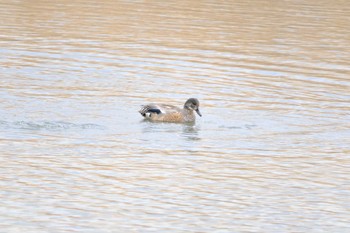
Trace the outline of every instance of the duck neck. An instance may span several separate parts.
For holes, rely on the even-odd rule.
[[[191,109],[187,107],[184,107],[183,112],[184,110],[184,120],[187,121],[194,121],[195,119],[194,111]]]
[[[193,114],[193,110],[188,107],[189,106],[184,106],[184,112],[188,114]]]

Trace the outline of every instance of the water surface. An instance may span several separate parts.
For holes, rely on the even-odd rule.
[[[350,186],[348,176],[350,169],[350,78],[350,25],[350,4],[345,1],[222,1],[132,2],[131,1],[0,1],[2,20],[0,27],[0,150],[0,228],[5,232],[344,232],[350,231]],[[181,106],[189,96],[200,99],[202,116],[193,124],[151,123],[143,120],[137,111],[141,105],[150,102],[161,102]]]

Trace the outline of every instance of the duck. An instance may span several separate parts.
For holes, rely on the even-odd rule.
[[[166,104],[157,104],[153,103],[142,106],[139,112],[145,119],[156,122],[170,122],[179,123],[194,122],[196,118],[194,111],[201,117],[203,117],[199,109],[199,102],[197,98],[190,98],[184,103],[183,109],[172,105]]]

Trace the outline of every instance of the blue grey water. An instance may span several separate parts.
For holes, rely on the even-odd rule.
[[[0,228],[0,232],[250,232],[350,232],[350,226],[350,124],[350,14],[350,4],[346,1],[178,1],[174,2],[154,1],[65,1],[0,1]],[[138,111],[142,104],[153,102],[173,104],[181,107],[189,96],[199,98],[203,116],[193,124],[155,123],[144,121]]]

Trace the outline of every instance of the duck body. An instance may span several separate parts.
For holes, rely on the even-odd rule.
[[[179,123],[188,122],[194,122],[196,118],[194,112],[195,111],[200,117],[201,115],[199,108],[199,101],[194,98],[189,98],[185,103],[182,109],[178,107],[172,105],[164,104],[148,104],[143,106],[139,111],[142,116],[146,119],[153,121],[166,122],[175,122]]]

